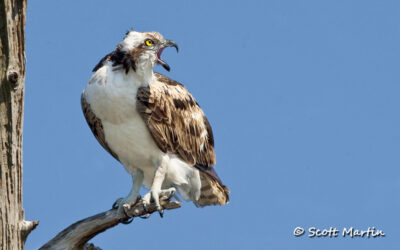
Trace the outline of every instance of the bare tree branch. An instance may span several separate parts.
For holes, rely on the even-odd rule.
[[[131,218],[151,214],[157,210],[154,204],[151,204],[147,211],[144,208],[142,199],[132,206],[124,205],[126,214],[119,214],[117,209],[112,209],[95,215],[79,221],[66,228],[50,241],[40,248],[41,250],[48,249],[56,250],[67,249],[100,249],[90,244],[86,244],[87,242],[98,234],[103,232],[108,229],[115,226],[120,223],[126,221]],[[160,197],[160,205],[166,210],[175,209],[181,206],[180,202],[168,200],[166,200],[166,197]]]

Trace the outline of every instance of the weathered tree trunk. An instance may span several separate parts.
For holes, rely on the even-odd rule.
[[[14,250],[23,249],[26,237],[31,232],[38,222],[29,222],[24,220],[24,211],[22,205],[22,139],[23,117],[24,88],[25,80],[25,41],[24,34],[26,7],[26,0],[0,0],[0,113],[0,148],[1,152],[0,163],[0,249],[10,249]]]

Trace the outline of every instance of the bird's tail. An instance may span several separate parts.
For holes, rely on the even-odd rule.
[[[228,188],[224,185],[222,183],[215,171],[213,167],[205,167],[200,165],[196,165],[196,167],[200,173],[201,187],[201,191],[199,199],[193,202],[197,205],[201,207],[209,205],[223,205],[229,202],[229,194],[230,192]]]

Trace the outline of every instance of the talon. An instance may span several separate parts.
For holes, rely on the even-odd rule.
[[[117,209],[118,207],[118,205],[116,201],[115,201],[112,206],[112,209]]]
[[[152,215],[149,213],[145,214],[147,215],[139,216],[139,218],[143,219],[147,219]]]
[[[113,202],[112,209],[116,209],[119,208],[119,204],[123,199],[124,198],[118,198],[114,203]]]
[[[121,219],[120,222],[121,223],[126,225],[131,223],[132,222],[134,218],[132,217],[124,220]]]
[[[163,218],[164,210],[162,209],[157,209],[159,213],[161,218]]]

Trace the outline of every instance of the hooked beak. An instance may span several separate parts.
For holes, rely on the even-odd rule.
[[[177,52],[179,51],[178,46],[174,41],[170,40],[166,40],[166,42],[162,44],[160,48],[157,53],[157,62],[163,66],[167,71],[170,71],[170,67],[166,62],[161,59],[161,54],[164,49],[164,48],[169,47],[175,47]]]

